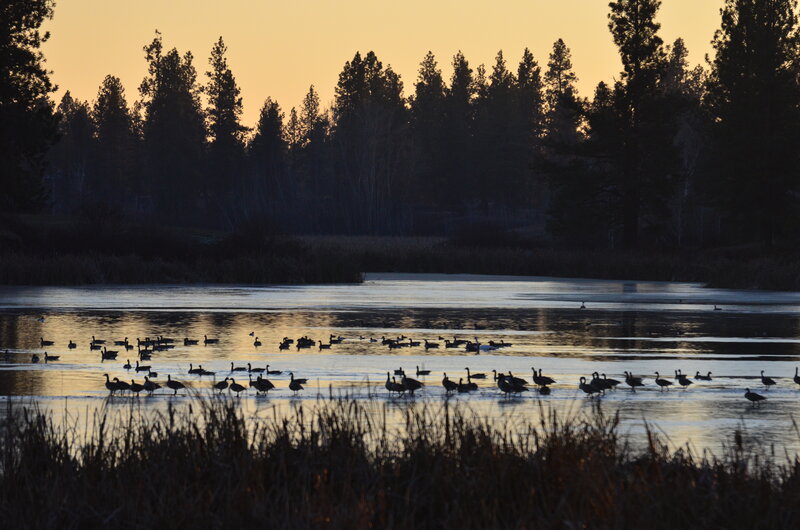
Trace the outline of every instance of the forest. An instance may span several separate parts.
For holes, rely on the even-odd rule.
[[[85,219],[228,231],[254,230],[295,235],[450,236],[466,231],[513,234],[537,245],[575,249],[687,249],[716,247],[789,248],[799,236],[800,50],[796,0],[726,0],[706,64],[690,65],[684,40],[665,43],[660,36],[659,0],[616,0],[609,3],[608,27],[623,64],[612,85],[600,81],[589,97],[578,94],[569,44],[560,39],[537,56],[528,49],[513,57],[499,50],[492,65],[474,65],[460,51],[447,58],[424,55],[415,80],[407,82],[372,51],[358,51],[343,63],[330,109],[322,106],[316,87],[310,86],[299,107],[286,108],[267,97],[256,124],[242,124],[242,97],[222,37],[212,45],[207,62],[176,48],[167,49],[159,31],[143,48],[143,79],[136,94],[129,94],[112,72],[103,80],[93,101],[76,99],[67,90],[57,104],[40,45],[48,36],[40,27],[55,11],[51,0],[5,2],[0,59],[11,74],[0,79],[0,155],[2,166],[0,206],[5,214],[37,212]],[[441,71],[445,61],[453,68],[448,79]]]

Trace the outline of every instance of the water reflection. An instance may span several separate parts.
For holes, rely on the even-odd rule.
[[[92,410],[136,406],[155,411],[190,402],[190,397],[152,396],[107,398],[103,375],[141,381],[143,376],[121,368],[127,359],[136,360],[135,351],[121,350],[117,361],[103,361],[99,352],[88,349],[92,335],[108,341],[163,336],[177,339],[176,348],[154,354],[151,363],[163,387],[168,375],[185,383],[189,389],[207,395],[212,383],[230,375],[230,362],[283,370],[283,375],[271,377],[277,388],[267,397],[242,397],[240,402],[251,414],[266,414],[310,400],[345,396],[382,403],[399,414],[416,403],[442,404],[441,373],[445,370],[454,380],[465,376],[465,367],[489,373],[496,368],[529,378],[532,365],[558,380],[549,398],[532,393],[516,399],[501,399],[491,381],[481,382],[477,394],[449,397],[449,402],[470,404],[479,415],[500,422],[539,418],[541,403],[566,415],[593,408],[575,388],[579,376],[597,371],[619,379],[625,369],[649,378],[648,387],[634,394],[620,389],[604,397],[599,407],[608,414],[619,410],[624,426],[642,441],[643,417],[658,425],[676,445],[691,440],[697,448],[718,448],[743,421],[756,440],[797,449],[798,443],[790,418],[800,410],[792,377],[799,355],[797,293],[768,293],[710,290],[691,284],[538,280],[489,281],[473,278],[419,281],[407,276],[372,280],[362,285],[277,288],[222,287],[0,288],[0,351],[9,349],[8,357],[0,356],[0,394],[17,403],[33,399],[53,409]],[[512,347],[475,356],[460,349],[389,349],[368,339],[402,335],[434,340],[462,338],[513,342]],[[386,371],[401,366],[411,373],[416,366],[433,370],[424,392],[415,401],[387,398],[383,385]],[[670,375],[678,367],[688,374],[714,372],[714,382],[698,382],[688,390],[655,391],[650,376],[656,371]],[[744,386],[758,387],[757,374],[763,369],[779,382],[762,409],[752,409],[742,397]],[[306,335],[316,340],[342,335],[348,339],[328,350],[277,350],[281,338]],[[59,362],[31,364],[32,353],[42,354],[41,337],[56,343],[46,351],[62,356]],[[310,380],[302,396],[293,397],[287,387],[289,371]],[[187,374],[190,363],[218,372],[216,377],[200,377]],[[219,344],[203,346],[202,336],[219,337]],[[182,346],[184,336],[202,341],[196,346]],[[712,303],[726,304],[724,312],[709,309]],[[247,384],[247,373],[235,373],[238,382]],[[252,344],[256,335],[264,345],[258,349]],[[79,346],[72,351],[66,347],[70,340]]]

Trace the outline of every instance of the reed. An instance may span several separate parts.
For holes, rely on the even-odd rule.
[[[398,423],[389,422],[378,404],[342,399],[291,408],[286,414],[264,419],[246,418],[236,406],[225,401],[196,402],[184,412],[142,413],[132,409],[122,420],[99,415],[87,433],[30,408],[9,410],[0,428],[0,520],[5,528],[184,527],[220,528],[253,525],[281,528],[433,527],[438,528],[695,528],[796,527],[800,524],[800,467],[795,459],[779,466],[734,442],[721,458],[693,455],[689,449],[670,451],[651,431],[647,448],[633,451],[619,432],[618,417],[600,415],[563,419],[545,412],[540,421],[501,426],[488,424],[463,406],[408,406]]]

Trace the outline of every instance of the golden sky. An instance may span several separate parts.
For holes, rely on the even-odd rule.
[[[428,50],[434,51],[447,79],[451,56],[460,48],[473,67],[483,62],[489,67],[500,48],[513,69],[527,46],[544,67],[553,42],[560,37],[570,46],[581,93],[588,97],[599,80],[612,81],[621,68],[607,25],[608,0],[286,0],[282,1],[238,0],[57,0],[54,19],[45,25],[53,37],[43,48],[55,82],[59,85],[58,99],[67,88],[77,98],[93,100],[106,73],[120,77],[126,87],[129,104],[138,98],[138,86],[146,71],[142,47],[152,40],[154,29],[161,30],[166,47],[193,51],[199,79],[204,82],[210,48],[221,34],[229,48],[228,61],[241,87],[244,100],[244,123],[252,127],[265,97],[276,98],[286,112],[298,104],[312,83],[319,90],[324,105],[332,102],[333,90],[343,64],[357,51],[374,50],[385,65],[390,64],[403,78],[406,96],[412,93],[419,62]],[[719,23],[719,10],[724,0],[663,0],[660,16],[662,38],[668,42],[682,36],[689,47],[691,63],[702,62]]]

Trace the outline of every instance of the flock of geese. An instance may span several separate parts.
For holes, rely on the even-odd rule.
[[[187,338],[180,340],[159,336],[144,339],[136,338],[135,346],[127,337],[111,342],[112,346],[120,349],[108,350],[105,340],[92,336],[89,346],[90,350],[99,351],[102,361],[115,360],[123,349],[127,352],[136,349],[137,359],[133,365],[128,358],[122,368],[145,376],[139,384],[134,378],[128,382],[104,373],[105,385],[111,396],[127,392],[136,396],[142,392],[152,394],[163,386],[152,380],[159,376],[150,366],[141,363],[151,359],[154,353],[173,349],[179,342],[186,346],[219,344],[219,339],[204,335],[202,340]],[[264,394],[277,387],[267,376],[281,376],[285,371],[272,369],[268,363],[264,368],[230,363],[230,369],[221,381],[216,381],[217,372],[189,364],[188,375],[216,377],[210,386],[211,391],[221,393],[226,390],[237,395],[252,388],[257,395]],[[362,341],[380,344],[391,349],[420,347],[426,350],[441,348],[462,348],[467,352],[478,354],[513,346],[503,340],[481,343],[476,336],[473,340],[438,338],[440,342],[424,339],[420,341],[403,335],[393,338],[357,337]],[[492,381],[502,394],[510,398],[532,390],[542,395],[549,395],[555,380],[532,367],[532,383],[509,372],[505,373],[492,370]],[[589,377],[580,377],[577,387],[589,398],[601,396],[625,383],[632,392],[645,385],[645,378],[625,371],[623,381],[595,372]],[[400,368],[386,374],[385,389],[393,396],[412,396],[426,384],[409,376]],[[458,377],[458,383],[444,372],[441,382],[446,394],[475,392],[479,389],[477,382],[489,379],[486,373],[473,373],[466,367],[466,377]],[[297,339],[283,338],[278,346],[279,350],[318,348],[321,352],[343,342],[347,338],[331,334],[325,342],[304,336]],[[674,384],[686,389],[697,381],[712,381],[712,372],[702,375],[698,370],[693,379],[676,369],[672,380],[661,377],[660,372],[655,372],[654,382],[660,391],[668,391]],[[294,372],[288,372],[290,378],[288,388],[295,394],[304,389],[307,379],[295,377]],[[165,385],[175,395],[186,388],[185,384],[174,379],[168,373]],[[31,358],[32,363],[59,361],[60,356],[48,354],[45,350],[41,358],[35,352]],[[767,398],[747,388],[744,397],[756,406]],[[775,380],[765,376],[763,369],[759,377],[766,390],[777,384]],[[431,370],[422,370],[416,365],[415,376],[421,378],[431,375]],[[234,375],[247,373],[247,386],[236,381]],[[54,346],[54,342],[40,337],[41,348]],[[262,342],[251,332],[254,348],[262,347]],[[793,382],[800,386],[800,376],[796,367]],[[71,339],[67,346],[70,350],[78,347]]]

